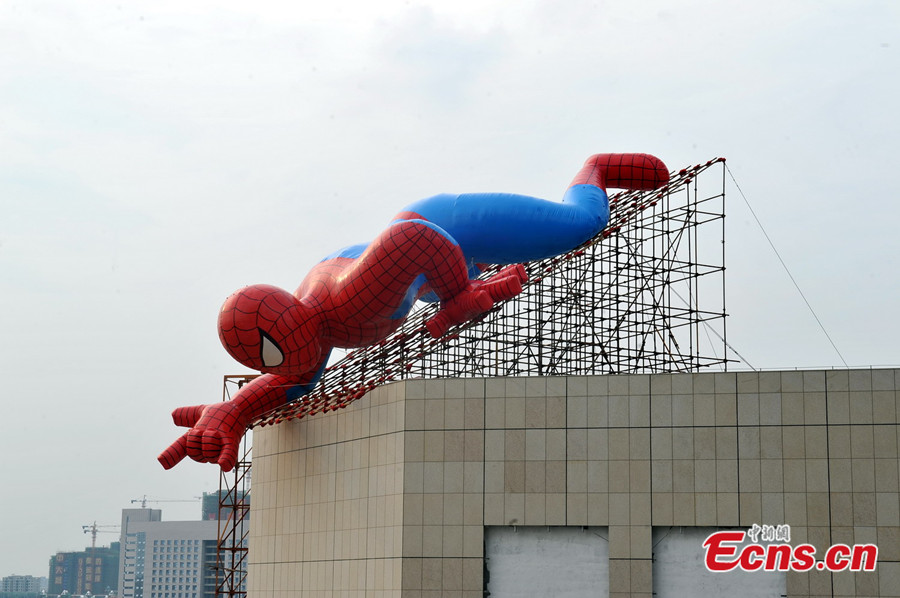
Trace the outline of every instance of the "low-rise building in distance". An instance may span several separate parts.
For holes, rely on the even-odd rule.
[[[10,575],[0,579],[0,595],[15,594],[38,594],[47,589],[47,578],[28,575]]]

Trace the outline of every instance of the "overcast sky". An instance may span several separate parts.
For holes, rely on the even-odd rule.
[[[176,406],[220,400],[223,375],[246,372],[229,358],[216,337],[216,315],[225,296],[244,284],[266,282],[293,289],[313,263],[339,247],[370,239],[405,203],[440,192],[507,191],[558,199],[586,156],[596,152],[649,151],[677,169],[722,156],[848,365],[900,364],[898,197],[900,98],[900,4],[892,0],[796,1],[438,1],[318,2],[11,0],[0,2],[0,357],[3,414],[0,418],[0,573],[43,576],[51,554],[91,544],[81,525],[118,523],[119,511],[139,496],[185,500],[218,487],[216,468],[187,462],[166,473],[154,457],[179,435],[168,414]],[[728,341],[756,368],[832,367],[843,364],[781,267],[739,194],[728,182]],[[155,503],[169,520],[198,516],[198,503]]]

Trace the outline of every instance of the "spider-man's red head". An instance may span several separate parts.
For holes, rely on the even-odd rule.
[[[298,299],[287,291],[270,285],[252,285],[241,289],[230,296],[223,305],[218,318],[219,336],[224,347],[235,359],[244,365],[263,372],[287,375],[301,375],[312,370],[317,364],[321,351],[314,326]]]

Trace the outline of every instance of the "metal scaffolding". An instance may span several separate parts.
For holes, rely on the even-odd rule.
[[[250,512],[250,496],[252,431],[248,431],[242,440],[237,462],[233,470],[228,472],[220,471],[217,544],[217,555],[215,573],[215,595],[233,598],[245,598],[247,593],[246,586],[248,563]],[[230,400],[233,393],[255,376],[232,376],[224,376],[223,393],[223,401]]]
[[[611,217],[609,226],[586,244],[562,256],[525,264],[529,277],[522,294],[494,308],[483,317],[458,327],[440,339],[432,339],[423,325],[439,306],[422,304],[393,335],[377,345],[353,351],[327,368],[318,386],[310,394],[261,418],[255,425],[267,425],[343,407],[385,382],[417,378],[579,375],[700,371],[705,368],[728,366],[725,320],[724,237],[725,176],[724,159],[717,159],[672,174],[668,186],[653,192],[622,192],[610,198]]]
[[[258,419],[253,426],[264,426],[342,408],[386,382],[416,378],[582,375],[687,372],[711,368],[727,369],[730,360],[726,338],[725,281],[725,160],[718,158],[671,174],[669,185],[657,191],[617,193],[610,198],[611,221],[605,230],[584,245],[562,256],[525,264],[529,279],[520,295],[497,306],[478,319],[459,326],[440,339],[432,339],[424,325],[439,306],[422,303],[393,335],[376,345],[348,353],[328,367],[316,388],[301,400],[282,407]],[[228,484],[243,484],[249,497],[249,453],[245,454]],[[245,593],[232,590],[227,579],[220,594],[231,596]],[[235,555],[238,551],[233,546],[220,548],[220,554]],[[246,535],[236,532],[226,537],[245,541]],[[232,555],[231,570],[237,573],[237,564]],[[240,563],[246,559],[245,547]]]

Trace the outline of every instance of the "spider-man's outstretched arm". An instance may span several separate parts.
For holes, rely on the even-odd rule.
[[[198,462],[215,462],[225,471],[231,471],[237,459],[241,439],[252,421],[267,412],[304,395],[315,385],[315,381],[305,384],[300,383],[301,378],[268,374],[262,374],[241,387],[231,400],[212,404],[176,408],[172,414],[175,425],[191,428],[159,455],[158,459],[165,469],[170,469],[187,456]]]

